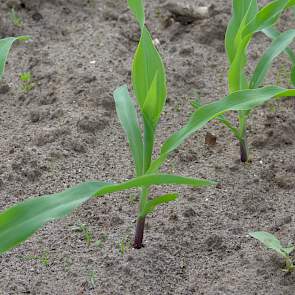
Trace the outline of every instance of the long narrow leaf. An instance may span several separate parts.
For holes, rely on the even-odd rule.
[[[271,64],[275,57],[276,57],[285,50],[295,37],[295,30],[290,30],[280,34],[272,43],[270,47],[269,47],[261,58],[258,64],[257,65],[251,80],[250,84],[250,88],[256,88],[260,86],[267,72],[271,65]]]
[[[225,39],[225,44],[226,50],[228,57],[230,63],[232,63],[236,53],[236,47],[235,42],[237,34],[240,29],[241,24],[243,21],[246,23],[255,16],[258,10],[257,4],[257,0],[232,0],[232,16],[227,28]],[[246,15],[246,20],[245,18]]]
[[[62,218],[74,210],[91,197],[102,187],[109,184],[101,182],[87,182],[66,190],[63,192],[51,195],[29,199],[6,210],[0,214],[0,254],[16,246],[29,237],[35,232],[49,221]]]
[[[167,139],[163,144],[159,158],[152,162],[149,172],[152,173],[158,170],[159,168],[166,159],[169,153],[175,149],[187,139],[193,133],[204,126],[209,121],[230,110],[238,111],[249,110],[264,103],[274,97],[295,96],[295,89],[288,90],[280,87],[270,86],[264,88],[243,90],[235,92],[228,96],[227,96],[220,100],[207,104],[203,105],[194,112],[186,125]]]
[[[139,127],[135,108],[129,95],[128,90],[126,84],[116,90],[114,93],[114,97],[116,106],[117,114],[122,126],[126,133],[136,168],[136,175],[139,176],[143,174],[143,144],[142,139],[141,132]]]
[[[180,176],[167,174],[147,174],[127,181],[122,183],[116,184],[110,184],[99,189],[95,194],[95,196],[100,196],[111,193],[134,188],[139,187],[149,186],[156,185],[186,185],[196,187],[203,187],[212,185],[216,184],[216,182],[204,179],[199,179]]]
[[[280,15],[286,7],[288,3],[288,0],[274,0],[276,1],[272,1],[262,8],[256,15],[247,25],[244,29],[243,32],[243,36],[248,36],[246,35],[252,34],[259,31],[271,26],[275,23]]]
[[[138,187],[146,186],[167,184],[186,185],[197,187],[207,186],[215,184],[215,182],[201,179],[188,178],[179,176],[162,174],[151,174],[132,179],[123,183],[116,184],[101,182],[87,182],[66,190],[60,193],[35,198],[31,198],[0,213],[0,254],[14,247],[30,237],[35,232],[48,222],[53,220],[63,218],[90,198],[96,196],[102,196],[111,193]]]

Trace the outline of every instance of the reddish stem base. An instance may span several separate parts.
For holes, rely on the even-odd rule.
[[[145,218],[138,218],[136,226],[135,235],[133,246],[135,249],[139,249],[143,247],[144,246],[142,242],[143,242],[144,231],[145,223]]]

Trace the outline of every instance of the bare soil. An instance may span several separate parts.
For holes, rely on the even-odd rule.
[[[246,234],[251,230],[265,230],[274,233],[286,244],[295,242],[294,222],[295,193],[295,99],[291,98],[278,102],[272,102],[254,111],[249,122],[249,140],[251,148],[252,162],[245,164],[239,162],[239,148],[231,133],[214,121],[194,135],[171,156],[163,170],[189,176],[220,180],[218,188],[195,189],[179,188],[181,197],[176,203],[161,207],[148,218],[144,249],[136,250],[131,248],[137,208],[135,191],[91,200],[64,220],[50,223],[25,243],[0,258],[0,294],[53,294],[78,295],[87,294],[110,295],[125,294],[162,295],[166,294],[243,295],[293,295],[295,291],[295,274],[287,275],[282,271],[283,261],[274,254],[264,249]],[[0,6],[0,37],[24,34],[32,36],[32,43],[15,45],[10,56],[0,90],[0,209],[6,208],[16,202],[34,196],[53,193],[88,179],[121,181],[133,176],[133,167],[124,134],[116,117],[112,94],[116,87],[126,82],[130,87],[130,70],[131,60],[138,41],[139,31],[129,11],[125,0],[2,0]],[[226,26],[230,16],[230,1],[187,1],[199,5],[215,4],[209,18],[193,20],[171,14],[163,8],[164,0],[151,0],[146,3],[147,23],[154,37],[159,40],[159,47],[167,68],[169,93],[167,105],[158,130],[158,147],[169,134],[182,127],[193,110],[190,104],[195,89],[205,103],[227,94],[226,72],[228,67],[223,42]],[[288,86],[288,78],[286,74],[290,67],[287,57],[283,56],[276,61],[267,82]],[[251,71],[269,40],[261,34],[257,34],[249,53]],[[24,71],[32,71],[34,87],[28,94],[22,91],[19,76]],[[22,27],[15,27],[8,15],[13,5],[23,21]],[[281,28],[294,28],[294,21],[288,12],[279,23]],[[78,224],[84,224],[93,237],[87,246],[83,232],[77,231]],[[207,132],[217,136],[217,144],[209,144]]]

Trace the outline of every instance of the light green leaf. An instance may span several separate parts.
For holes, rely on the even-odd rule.
[[[250,84],[250,88],[256,88],[260,86],[267,72],[270,67],[272,62],[278,55],[284,51],[293,40],[295,37],[295,30],[290,30],[283,33],[279,34],[279,36],[273,41],[271,45],[266,51],[261,58],[258,64],[257,65],[251,80]]]
[[[142,30],[145,22],[144,5],[143,0],[128,0],[128,4],[130,9],[133,13],[139,24]]]
[[[289,89],[291,90],[273,86],[263,87],[264,88],[243,90],[235,92],[230,95],[225,97],[222,99],[208,104],[204,104],[194,112],[186,125],[167,139],[162,146],[159,158],[152,162],[149,172],[156,172],[166,159],[169,153],[178,147],[186,139],[196,131],[205,125],[211,120],[230,110],[240,111],[252,109],[264,103],[274,97],[291,96],[295,96],[295,89]]]
[[[242,22],[246,23],[255,16],[258,10],[257,4],[257,0],[232,0],[232,16],[227,28],[225,39],[225,44],[226,50],[230,64],[231,64],[235,56],[236,52],[236,46],[235,42],[238,31],[239,32]]]
[[[141,133],[138,123],[136,111],[133,104],[128,92],[127,86],[125,85],[116,90],[114,93],[114,97],[116,106],[117,114],[122,126],[126,133],[136,168],[136,175],[139,176],[143,174],[143,145]]]
[[[228,73],[229,87],[229,92],[231,93],[240,90],[249,88],[249,87],[244,71],[245,66],[247,63],[247,49],[250,42],[252,38],[254,33],[264,29],[273,25],[277,20],[282,12],[287,6],[288,0],[275,0],[264,6],[261,10],[257,12],[255,16],[247,23],[245,16],[242,22],[238,31],[235,38],[235,46],[234,50],[235,54]]]
[[[134,92],[139,104],[141,110],[143,114],[151,123],[155,127],[156,126],[162,110],[165,104],[166,98],[166,78],[164,66],[160,56],[153,44],[153,42],[149,32],[146,27],[144,27],[142,33],[141,39],[134,57],[132,69],[132,80]],[[148,113],[143,107],[148,104]],[[151,100],[151,102],[146,102],[146,100]]]
[[[180,176],[168,174],[147,174],[127,181],[122,183],[116,184],[110,184],[101,188],[94,196],[100,196],[111,193],[134,188],[139,187],[146,187],[154,185],[186,185],[196,187],[203,187],[217,184],[216,182],[208,180],[202,179],[191,178]]]
[[[4,71],[7,58],[11,47],[14,42],[18,40],[23,41],[27,40],[30,38],[26,36],[21,36],[19,37],[11,37],[5,38],[0,40],[0,78],[1,80],[4,72]]]
[[[262,8],[256,15],[247,25],[244,29],[241,37],[245,37],[250,34],[263,30],[263,29],[271,26],[276,22],[280,15],[286,7],[288,3],[288,0],[274,0],[276,1],[272,1]]]
[[[67,215],[91,197],[102,187],[108,184],[101,182],[87,182],[66,190],[63,192],[46,196],[28,199],[0,213],[0,254],[14,247],[31,236],[31,235],[48,222],[55,219],[59,219]]]
[[[172,194],[166,194],[155,198],[151,200],[149,200],[145,203],[145,207],[143,208],[143,212],[141,212],[140,217],[142,217],[142,218],[149,214],[153,212],[157,206],[174,201],[177,199],[178,195],[179,194],[176,193]]]
[[[284,253],[283,249],[285,248],[282,246],[280,241],[273,235],[267,232],[262,231],[259,231],[255,232],[250,232],[249,235],[254,238],[260,241],[265,246],[269,249],[276,251],[276,252],[284,257],[286,257],[286,253]]]
[[[165,174],[151,174],[135,178],[119,184],[100,182],[86,182],[56,194],[33,198],[28,199],[0,213],[0,254],[14,247],[30,237],[35,232],[49,221],[62,218],[72,212],[73,210],[92,197],[99,196],[128,189],[146,186],[167,184],[186,185],[197,187],[208,186],[216,183],[208,180],[189,178]]]

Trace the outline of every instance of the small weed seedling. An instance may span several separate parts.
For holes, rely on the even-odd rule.
[[[274,97],[290,96],[294,96],[294,89],[289,90],[276,86],[261,87],[265,77],[274,59],[280,54],[285,51],[289,56],[294,67],[291,76],[295,78],[295,55],[288,46],[293,40],[295,36],[295,30],[293,29],[280,33],[273,27],[284,10],[293,7],[295,4],[294,0],[276,0],[270,2],[259,10],[256,0],[232,0],[232,17],[228,25],[225,38],[225,46],[229,62],[228,80],[229,90],[229,95],[219,101],[209,104],[201,106],[197,103],[192,104],[197,110],[193,115],[190,121],[178,134],[182,136],[188,136],[191,131],[199,129],[199,126],[214,118],[218,120],[228,128],[238,140],[240,144],[240,157],[242,162],[249,161],[249,155],[246,132],[247,130],[247,120],[253,109]],[[245,70],[247,66],[247,53],[248,47],[255,33],[262,31],[273,40],[271,45],[264,53],[258,62],[254,72],[251,77],[247,77]],[[230,110],[238,111],[238,126],[235,126],[223,113]]]
[[[273,235],[267,232],[261,231],[257,231],[259,232],[253,232],[249,233],[250,236],[256,239],[262,243],[265,247],[274,251],[285,259],[285,267],[284,271],[288,272],[288,273],[292,272],[295,268],[295,267],[290,256],[291,252],[293,252],[295,247],[293,246],[283,247],[280,241]]]
[[[110,193],[136,188],[141,190],[139,201],[139,206],[133,248],[142,248],[146,216],[151,213],[160,205],[176,200],[178,195],[175,191],[158,196],[151,196],[150,189],[152,185],[187,185],[193,187],[205,187],[216,183],[208,180],[191,178],[158,172],[159,168],[171,151],[184,141],[177,138],[175,142],[171,137],[168,143],[170,147],[168,153],[153,161],[152,157],[154,149],[155,133],[166,99],[166,78],[164,66],[160,56],[153,43],[152,37],[145,24],[143,0],[129,0],[128,3],[130,8],[139,24],[141,31],[141,37],[133,60],[132,73],[132,84],[142,118],[143,126],[143,131],[138,122],[136,109],[130,96],[126,85],[120,87],[114,92],[114,96],[118,118],[127,136],[134,162],[136,177],[120,183],[96,181],[86,182],[56,194],[28,199],[3,211],[0,215],[0,253],[7,251],[24,241],[45,224],[49,221],[64,217],[92,197],[100,197]]]
[[[10,11],[9,15],[10,19],[14,26],[18,27],[22,27],[23,23],[22,19],[16,12],[14,8],[13,7]]]
[[[41,255],[35,255],[21,256],[19,257],[23,260],[30,261],[32,260],[35,261],[39,261],[42,265],[47,267],[49,264],[49,255],[48,251],[43,252]]]
[[[32,76],[31,72],[24,72],[20,74],[20,79],[22,83],[22,91],[26,93],[30,92],[33,89],[34,85],[32,82]]]
[[[90,246],[93,240],[93,236],[91,232],[88,227],[84,224],[80,223],[79,225],[73,227],[73,230],[77,232],[81,232],[83,234],[83,238],[86,243],[87,247],[91,247]]]

